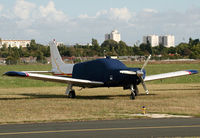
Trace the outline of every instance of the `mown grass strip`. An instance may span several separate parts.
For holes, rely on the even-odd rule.
[[[42,87],[20,88],[0,88],[0,123],[19,122],[49,122],[62,120],[63,121],[91,120],[121,119],[135,118],[134,116],[130,116],[126,114],[133,114],[142,113],[142,106],[146,106],[146,113],[161,113],[183,115],[200,116],[200,87],[199,82],[195,84],[149,84],[148,87],[150,92],[149,96],[145,94],[141,86],[139,87],[140,93],[136,100],[130,100],[129,96],[131,92],[127,90],[125,91],[121,88],[104,88],[88,89],[84,89],[80,91],[76,88],[77,99],[71,99],[67,98],[64,94],[66,87]]]

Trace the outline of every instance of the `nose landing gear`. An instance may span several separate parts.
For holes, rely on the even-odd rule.
[[[136,99],[135,98],[138,94],[139,93],[137,85],[132,85],[134,84],[130,85],[131,92],[130,99],[132,100]]]

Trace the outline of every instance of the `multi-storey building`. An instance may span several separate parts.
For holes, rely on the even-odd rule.
[[[150,43],[152,47],[158,46],[159,44],[159,37],[156,35],[149,35],[147,36],[143,36],[143,43],[148,44],[146,43]]]
[[[28,43],[30,46],[30,42],[32,41],[28,40],[0,40],[0,46],[1,48],[4,44],[6,47],[10,47],[8,46],[13,47],[19,47],[17,48],[21,47],[19,46],[26,47]]]
[[[111,40],[109,39],[116,41],[117,42],[121,41],[121,37],[119,32],[117,30],[113,30],[110,34],[105,34],[105,40]]]
[[[175,45],[175,37],[172,35],[166,35],[162,36],[154,35],[150,35],[146,36],[143,36],[143,43],[148,44],[146,43],[150,43],[152,47],[159,46],[157,45],[162,45],[166,47],[174,47]]]
[[[175,45],[175,37],[172,35],[166,35],[164,36],[159,36],[159,44],[161,44],[166,47],[174,47]]]

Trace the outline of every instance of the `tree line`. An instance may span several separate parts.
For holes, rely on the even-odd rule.
[[[199,39],[194,39],[190,38],[188,43],[181,43],[176,46],[177,47],[172,47],[168,48],[162,45],[157,46],[152,48],[150,43],[145,44],[143,43],[138,46],[134,45],[135,46],[128,46],[125,42],[121,41],[118,44],[116,41],[112,40],[106,40],[100,45],[96,39],[92,39],[92,41],[91,45],[89,44],[85,45],[81,45],[77,44],[73,46],[59,45],[58,48],[61,55],[62,56],[73,57],[71,56],[80,57],[84,57],[105,56],[146,56],[150,54],[153,56],[153,59],[176,59],[181,58],[200,59],[200,43]],[[2,58],[6,58],[6,63],[9,64],[15,64],[19,62],[20,58],[25,57],[36,57],[37,62],[47,63],[46,62],[46,58],[50,56],[50,48],[51,47],[40,44],[36,44],[35,40],[31,40],[31,43],[25,47],[21,47],[17,48],[18,47],[12,47],[4,45],[0,48],[0,57]]]
[[[39,44],[36,43],[35,40],[31,40],[30,45],[29,44],[25,47],[21,47],[21,45],[19,48],[15,47],[8,46],[8,47],[4,44],[0,49],[0,57],[2,58],[6,58],[6,64],[15,64],[20,63],[20,58],[27,57],[36,57],[36,61],[39,62],[45,63],[47,62],[46,57],[49,57],[50,55],[50,47]]]

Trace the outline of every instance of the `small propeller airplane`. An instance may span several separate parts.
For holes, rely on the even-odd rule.
[[[65,92],[69,98],[76,98],[75,90],[71,87],[78,86],[84,88],[108,87],[122,87],[125,89],[130,89],[131,93],[130,99],[135,99],[135,96],[137,96],[139,91],[137,86],[141,83],[147,95],[149,92],[146,86],[145,82],[150,81],[156,80],[187,75],[197,74],[199,72],[196,70],[186,70],[173,72],[154,75],[146,76],[146,72],[144,69],[151,57],[151,54],[145,62],[142,68],[130,68],[126,66],[121,62],[119,60],[108,57],[75,64],[67,64],[62,61],[60,54],[57,48],[55,40],[50,43],[50,49],[52,66],[52,70],[50,71],[11,71],[4,73],[4,75],[17,77],[21,77],[39,80],[49,81],[63,83],[68,84]],[[46,75],[40,73],[48,73],[50,72],[54,75]]]

